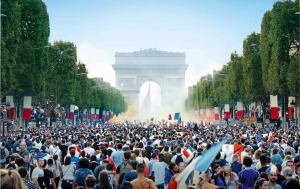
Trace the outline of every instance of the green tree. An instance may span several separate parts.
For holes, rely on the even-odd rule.
[[[50,32],[49,23],[49,17],[47,11],[46,6],[43,1],[39,0],[23,0],[19,1],[21,14],[20,22],[21,36],[21,44],[18,50],[18,60],[16,65],[16,69],[18,70],[16,79],[19,84],[18,88],[20,89],[20,92],[27,91],[32,92],[34,98],[40,98],[40,91],[42,91],[43,84],[42,83],[42,78],[43,65],[45,65],[47,60],[47,48],[44,47],[48,45],[48,40]]]
[[[15,68],[16,70],[17,55],[20,42],[21,30],[20,26],[21,12],[21,8],[17,0],[6,0],[1,2],[1,20],[2,24],[1,33],[1,93],[0,99],[7,91],[16,91],[17,85],[16,75]]]
[[[232,103],[233,104],[239,99],[243,99],[243,92],[242,94],[243,88],[243,77],[242,73],[243,73],[242,61],[242,57],[240,56],[235,52],[233,53],[232,53],[230,57],[230,61],[227,64],[226,76],[225,83],[225,92],[224,90],[225,99]]]
[[[260,43],[259,45],[260,35],[257,33],[251,33],[243,42],[243,85],[245,98],[244,101],[252,102],[261,101],[264,96],[264,93],[262,83],[262,68],[260,56]]]

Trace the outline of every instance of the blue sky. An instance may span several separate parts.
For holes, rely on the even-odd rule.
[[[102,77],[107,81],[115,85],[115,75],[112,66],[115,61],[114,56],[115,52],[129,52],[147,48],[155,48],[165,51],[186,52],[186,62],[189,66],[186,75],[186,87],[195,84],[201,76],[205,75],[219,69],[228,62],[232,52],[237,51],[240,55],[242,52],[242,42],[251,32],[260,32],[260,26],[263,15],[267,10],[271,10],[275,0],[174,0],[43,0],[46,4],[50,20],[50,42],[60,40],[73,42],[77,47],[78,55],[78,59],[86,64],[89,71],[89,77]]]

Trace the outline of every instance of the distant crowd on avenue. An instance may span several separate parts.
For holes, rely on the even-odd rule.
[[[229,189],[298,189],[300,181],[300,140],[297,128],[285,130],[275,128],[233,127],[212,124],[205,126],[200,123],[192,123],[188,125],[181,125],[161,126],[153,124],[146,126],[139,124],[132,125],[116,124],[106,124],[95,127],[91,125],[79,125],[58,126],[49,128],[45,127],[31,127],[28,131],[20,130],[10,130],[1,140],[0,160],[1,166],[0,172],[1,176],[0,184],[2,189],[82,189],[163,189],[214,189],[218,188]],[[232,147],[233,153],[229,154],[227,150],[221,150],[208,162],[199,162],[210,165],[206,171],[200,172],[191,169],[191,163],[204,157],[212,148],[225,139],[228,146]],[[239,151],[235,148],[239,146]]]

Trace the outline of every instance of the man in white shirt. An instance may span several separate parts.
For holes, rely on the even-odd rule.
[[[95,151],[91,146],[91,142],[90,141],[87,143],[87,147],[85,148],[84,149],[84,150],[86,153],[87,154],[91,155],[90,156],[94,155]]]
[[[39,185],[38,178],[40,177],[44,177],[44,173],[43,169],[44,163],[44,158],[42,157],[38,157],[37,161],[37,165],[39,165],[35,168],[34,169],[32,173],[32,179],[34,183],[38,189],[41,189],[41,186]]]
[[[50,155],[52,155],[52,156],[56,154],[56,156],[57,154],[59,158],[61,155],[61,151],[58,146],[58,143],[56,142],[53,143],[53,149],[52,147],[50,151]]]

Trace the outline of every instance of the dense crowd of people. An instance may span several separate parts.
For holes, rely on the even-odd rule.
[[[1,141],[0,159],[1,167],[1,188],[10,189],[21,189],[25,188],[32,189],[72,189],[76,188],[117,189],[124,188],[147,189],[151,188],[166,189],[180,188],[176,179],[183,173],[196,158],[200,158],[215,145],[226,138],[228,144],[235,145],[242,145],[244,150],[240,153],[233,153],[232,157],[225,157],[227,152],[221,151],[215,157],[211,157],[211,162],[203,162],[211,165],[208,170],[204,172],[191,171],[188,179],[180,182],[184,182],[184,188],[206,189],[223,188],[233,189],[237,188],[248,189],[299,189],[300,173],[300,140],[297,128],[285,130],[274,128],[259,128],[242,126],[238,127],[229,127],[221,125],[205,125],[193,123],[194,124],[165,126],[150,124],[146,126],[140,125],[106,124],[95,127],[91,125],[54,127],[50,128],[40,127],[32,127],[28,131],[18,130],[10,130]]]

